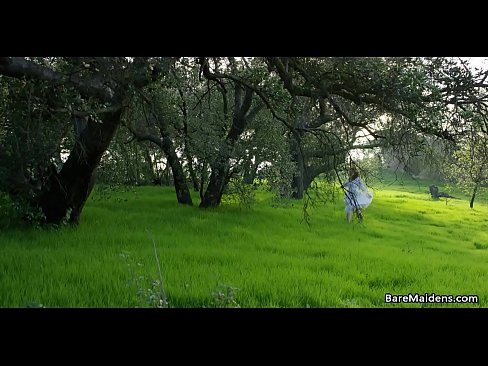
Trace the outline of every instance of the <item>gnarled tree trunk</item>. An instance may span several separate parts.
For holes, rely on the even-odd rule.
[[[174,145],[171,139],[165,132],[162,128],[161,133],[163,137],[161,146],[166,156],[172,171],[174,179],[174,184],[178,202],[184,204],[193,205],[192,200],[186,180],[186,177],[184,173],[183,168],[177,155],[175,149]]]
[[[101,123],[92,119],[77,119],[75,127],[76,142],[67,160],[59,172],[52,169],[41,187],[41,191],[31,204],[41,209],[48,223],[60,223],[69,215],[69,221],[73,223],[79,222],[81,212],[94,184],[94,174],[103,154],[108,147],[121,121],[121,114],[127,105],[132,86],[139,89],[157,80],[158,75],[170,64],[150,65],[150,58],[136,57],[130,61],[126,58],[59,58],[64,68],[51,65],[47,63],[37,63],[30,59],[21,57],[0,57],[0,75],[22,79],[25,78],[47,83],[53,86],[66,86],[78,92],[80,97],[86,100],[93,99],[102,103],[104,107],[91,112],[100,117]],[[83,115],[87,112],[76,111],[63,105],[58,111],[70,111],[75,115]]]
[[[262,106],[256,106],[253,110],[249,111],[252,102],[253,92],[250,88],[245,88],[245,94],[242,98],[243,87],[237,83],[235,85],[235,102],[232,125],[226,137],[225,141],[228,147],[216,163],[211,164],[212,171],[208,185],[200,205],[201,208],[217,207],[220,204],[224,189],[228,182],[230,177],[230,164],[229,160],[232,156],[235,144],[240,135],[244,130],[248,122],[255,116]]]
[[[201,202],[200,207],[203,208],[216,207],[220,204],[224,189],[229,179],[229,172],[230,168],[228,163],[223,162],[220,166],[212,165],[212,172],[210,176],[209,183],[206,190]]]
[[[92,190],[95,178],[94,174],[103,154],[108,147],[120,123],[121,108],[117,112],[103,114],[102,123],[95,122],[90,118],[87,122],[85,127],[80,131],[79,136],[67,160],[59,173],[54,173],[50,175],[48,182],[44,187],[38,203],[44,214],[48,223],[60,223],[70,212],[69,219],[71,223],[78,224],[83,207]]]
[[[128,127],[138,141],[149,141],[161,148],[165,155],[169,166],[173,175],[176,194],[178,203],[193,205],[192,200],[181,163],[177,155],[175,147],[173,142],[169,135],[168,129],[165,120],[162,118],[158,120],[161,139],[150,133],[142,133],[133,128]]]

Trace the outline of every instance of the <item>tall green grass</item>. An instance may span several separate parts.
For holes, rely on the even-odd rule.
[[[7,228],[0,231],[0,307],[24,307],[31,303],[42,304],[47,307],[127,307],[142,306],[136,287],[150,286],[150,280],[159,278],[152,242],[154,238],[159,256],[166,294],[170,307],[213,307],[216,303],[213,294],[222,285],[238,288],[233,300],[241,307],[488,307],[488,234],[488,205],[481,199],[471,211],[467,198],[434,201],[430,199],[427,181],[393,180],[390,175],[385,181],[373,183],[375,197],[371,206],[364,211],[364,222],[346,223],[341,194],[334,203],[317,204],[310,209],[310,226],[303,219],[303,203],[291,200],[281,201],[279,205],[266,192],[258,192],[256,203],[250,210],[231,203],[209,210],[177,205],[173,188],[157,187],[144,187],[112,193],[109,198],[96,191],[86,204],[79,227],[45,229]],[[385,293],[398,294],[419,293],[455,295],[474,294],[479,296],[479,304],[385,303]],[[140,279],[137,286],[129,284]]]

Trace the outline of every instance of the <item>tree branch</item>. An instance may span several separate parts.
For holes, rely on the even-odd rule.
[[[37,80],[48,81],[57,84],[70,83],[83,95],[87,97],[92,96],[96,97],[106,102],[111,102],[114,96],[114,92],[109,88],[105,86],[97,79],[83,79],[74,75],[68,76],[36,63],[21,57],[0,57],[0,74],[21,79],[25,77],[30,79]]]
[[[160,138],[150,134],[141,132],[136,130],[130,126],[127,125],[128,130],[133,134],[133,138],[126,142],[124,143],[129,143],[131,142],[135,139],[140,142],[141,141],[149,141],[155,144],[161,148],[162,149],[163,148],[163,144]]]
[[[223,78],[235,81],[252,90],[259,96],[273,116],[276,119],[284,124],[290,131],[294,131],[294,127],[287,122],[281,117],[277,115],[267,98],[261,90],[251,85],[245,81],[239,78],[232,75],[225,74],[219,73],[211,73],[208,67],[205,72],[202,64],[201,71],[205,73],[209,73],[207,75],[213,78]],[[204,58],[200,58],[199,62],[202,63]]]

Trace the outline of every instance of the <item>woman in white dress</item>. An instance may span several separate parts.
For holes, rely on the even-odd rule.
[[[347,221],[350,222],[352,213],[355,212],[359,220],[363,218],[361,210],[369,206],[372,201],[373,196],[371,190],[370,192],[361,179],[356,169],[350,167],[349,172],[349,177],[348,181],[343,184],[343,186],[345,193],[344,202],[345,200],[345,209]]]

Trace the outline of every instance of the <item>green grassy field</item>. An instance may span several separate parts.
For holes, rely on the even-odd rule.
[[[428,182],[398,181],[391,183],[375,183],[373,204],[364,211],[364,222],[346,223],[341,195],[335,203],[320,204],[311,209],[310,227],[303,220],[302,202],[284,201],[277,205],[269,194],[258,191],[256,204],[250,210],[229,203],[211,211],[198,209],[198,197],[194,196],[196,208],[177,205],[173,189],[169,187],[143,187],[112,193],[108,199],[96,191],[88,201],[78,228],[42,229],[3,228],[0,232],[0,307],[23,307],[32,304],[42,304],[46,307],[130,307],[149,305],[138,293],[138,288],[151,288],[151,280],[159,277],[153,249],[153,239],[156,245],[169,307],[218,307],[215,293],[226,288],[236,288],[231,300],[243,307],[488,307],[488,206],[486,201],[476,200],[474,209],[469,209],[469,200],[457,192],[461,199],[432,201],[428,192]],[[477,295],[480,303],[385,303],[385,293],[402,294]]]

